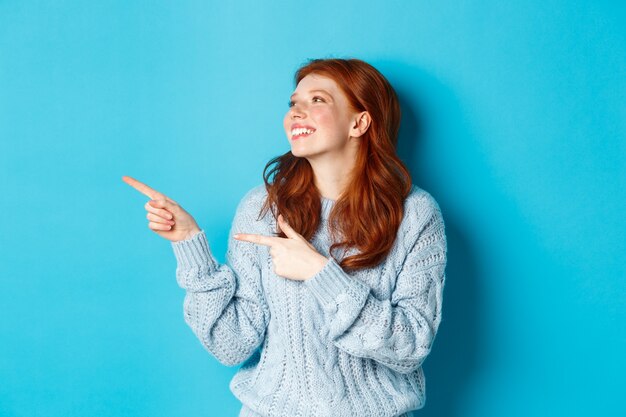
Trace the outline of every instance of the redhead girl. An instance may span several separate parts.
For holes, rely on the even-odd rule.
[[[122,179],[151,199],[145,204],[149,229],[170,242],[177,263],[176,280],[185,291],[184,319],[206,350],[226,366],[241,365],[229,387],[242,404],[239,417],[310,416],[406,417],[425,405],[425,376],[421,365],[432,348],[441,319],[447,248],[443,218],[438,204],[430,194],[413,183],[407,169],[396,153],[401,110],[395,91],[382,74],[371,65],[359,59],[312,59],[297,70],[294,89],[283,123],[290,150],[268,162],[263,173],[263,182],[248,191],[240,200],[230,230],[226,263],[220,264],[213,254],[204,231],[177,202],[129,176]]]

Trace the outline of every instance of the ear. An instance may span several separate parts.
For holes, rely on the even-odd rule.
[[[366,132],[369,127],[371,123],[371,118],[367,110],[357,114],[354,118],[352,126],[350,130],[350,137],[360,137]]]

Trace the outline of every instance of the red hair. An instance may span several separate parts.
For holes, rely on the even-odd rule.
[[[359,59],[312,59],[297,70],[294,79],[296,85],[306,76],[313,73],[333,79],[347,98],[354,112],[368,111],[371,118],[370,126],[360,138],[360,143],[353,171],[347,186],[332,208],[328,222],[332,241],[330,253],[345,270],[350,271],[376,266],[385,259],[394,244],[397,232],[403,217],[404,201],[411,191],[411,175],[396,153],[397,142],[401,113],[396,93],[385,77],[371,65]],[[307,159],[294,156],[290,151],[270,160],[264,168],[263,175],[268,196],[260,212],[266,212],[271,206],[275,219],[280,212],[287,222],[306,239],[310,240],[318,229],[321,219],[321,196],[314,184],[314,173]],[[340,260],[331,253],[338,248],[358,250],[356,254]],[[282,231],[276,230],[276,236],[287,237]]]

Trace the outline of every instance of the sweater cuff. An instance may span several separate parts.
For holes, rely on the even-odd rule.
[[[210,251],[210,247],[206,237],[205,231],[201,230],[190,238],[184,240],[171,243],[178,265],[179,269],[186,269],[207,267],[211,270],[215,270],[218,266],[212,256]]]
[[[354,307],[362,307],[365,302],[370,291],[369,287],[364,283],[356,279],[349,276],[340,266],[333,257],[329,257],[329,261],[325,265],[319,272],[309,279],[304,282],[322,306],[324,310],[335,312],[346,302]]]

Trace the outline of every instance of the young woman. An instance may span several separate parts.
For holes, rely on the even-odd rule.
[[[151,230],[170,241],[177,261],[176,280],[185,291],[184,318],[206,349],[225,366],[242,365],[229,387],[243,405],[240,416],[409,416],[411,411],[425,406],[425,381],[422,364],[431,350],[441,319],[447,248],[443,219],[438,204],[428,192],[412,184],[409,173],[395,152],[401,112],[395,92],[386,79],[372,66],[358,59],[319,59],[310,61],[295,73],[296,87],[283,123],[291,150],[266,164],[263,183],[248,191],[238,205],[229,236],[226,264],[220,264],[213,256],[203,230],[178,203],[129,177],[123,179],[152,199],[145,206]]]

